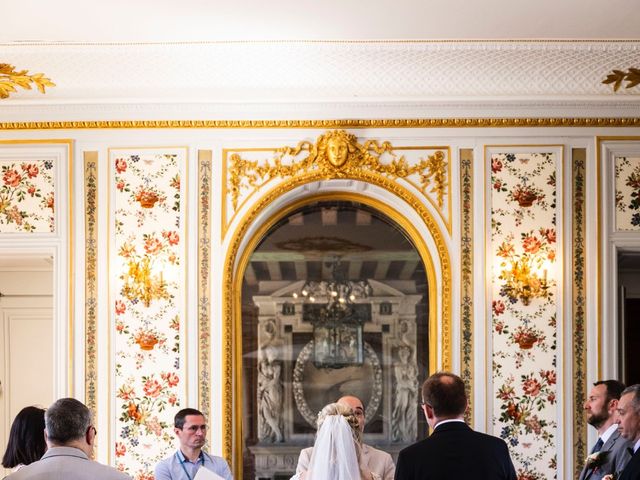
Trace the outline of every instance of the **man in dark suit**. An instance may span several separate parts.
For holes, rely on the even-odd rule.
[[[622,436],[628,440],[632,445],[631,449],[632,457],[618,477],[618,480],[640,480],[640,454],[638,450],[640,446],[640,384],[636,384],[626,388],[623,392],[617,406],[619,418],[619,430]]]
[[[583,406],[586,413],[586,421],[598,431],[598,439],[589,454],[580,473],[579,480],[601,480],[605,475],[620,472],[628,462],[631,457],[627,450],[631,446],[620,434],[618,430],[616,408],[625,385],[615,379],[595,382]]]
[[[430,376],[422,386],[422,407],[427,421],[433,432],[429,437],[406,448],[400,452],[396,466],[395,480],[460,480],[471,479],[494,480],[516,480],[516,474],[505,442],[501,439],[472,430],[463,420],[467,405],[464,382],[460,377],[451,373],[443,372]]]

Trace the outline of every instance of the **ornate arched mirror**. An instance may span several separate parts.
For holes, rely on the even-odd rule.
[[[418,389],[429,370],[429,325],[427,272],[421,255],[400,222],[368,204],[336,198],[309,201],[276,221],[260,240],[250,257],[244,273],[242,293],[242,417],[243,478],[287,479],[294,473],[299,451],[313,443],[316,415],[322,407],[344,395],[356,395],[364,402],[366,413],[365,441],[394,455],[403,447],[424,436],[426,429],[419,407]]]

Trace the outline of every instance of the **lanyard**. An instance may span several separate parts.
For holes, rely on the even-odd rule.
[[[176,451],[175,455],[177,459],[178,459],[183,470],[188,479],[189,480],[193,480],[187,471],[187,470],[184,464],[186,460],[182,460]],[[203,467],[205,462],[203,453],[201,451],[201,453],[198,460],[196,464],[201,461]]]

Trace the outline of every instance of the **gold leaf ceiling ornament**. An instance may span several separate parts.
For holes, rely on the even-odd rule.
[[[618,70],[614,70],[601,82],[604,84],[613,84],[613,91],[617,92],[622,85],[625,80],[627,82],[626,89],[632,88],[640,84],[640,69],[630,67],[628,71]]]
[[[302,141],[295,147],[282,147],[274,150],[274,157],[262,162],[243,159],[239,153],[235,153],[230,156],[229,183],[233,210],[237,210],[239,197],[243,189],[258,189],[270,180],[276,178],[286,179],[311,172],[316,172],[326,179],[339,178],[356,178],[359,171],[368,171],[389,177],[407,179],[416,173],[419,177],[419,189],[426,194],[428,187],[432,187],[429,193],[436,193],[438,205],[442,209],[448,185],[448,175],[446,155],[441,149],[412,165],[401,155],[397,154],[389,141],[380,143],[376,140],[367,140],[362,144],[358,143],[356,136],[343,130],[332,130],[321,135],[316,142]],[[383,155],[389,160],[383,163]],[[302,159],[298,157],[307,153]]]
[[[51,80],[42,73],[38,73],[31,75],[28,74],[28,70],[24,70],[16,71],[14,66],[4,63],[0,63],[0,99],[4,99],[8,98],[10,94],[17,91],[16,87],[20,87],[27,90],[31,90],[31,84],[35,85],[39,91],[43,94],[45,93],[45,87],[54,87],[55,85]]]

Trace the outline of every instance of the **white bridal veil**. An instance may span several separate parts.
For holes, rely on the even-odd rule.
[[[312,454],[307,479],[312,480],[360,480],[360,473],[356,449],[351,427],[343,415],[327,415],[317,435]]]

